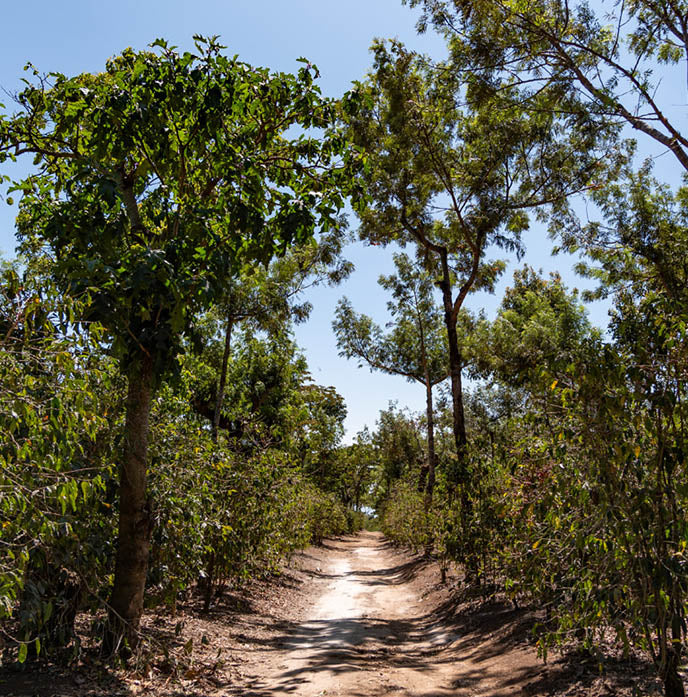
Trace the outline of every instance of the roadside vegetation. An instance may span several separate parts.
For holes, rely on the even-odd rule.
[[[296,75],[278,74],[226,57],[216,39],[196,38],[196,53],[179,53],[160,39],[145,51],[126,50],[98,74],[33,76],[0,119],[0,159],[4,176],[21,154],[34,157],[35,172],[8,187],[21,201],[17,223],[19,262],[1,267],[0,304],[0,625],[6,661],[79,656],[75,617],[89,612],[104,654],[122,662],[146,648],[140,622],[145,607],[170,607],[193,596],[207,612],[224,588],[277,572],[296,550],[334,535],[378,525],[390,539],[461,567],[465,584],[544,609],[536,631],[541,653],[574,645],[602,659],[610,642],[652,660],[668,697],[684,697],[688,532],[687,408],[688,189],[661,179],[652,158],[662,154],[688,175],[688,142],[666,110],[660,72],[675,69],[688,51],[684,5],[644,0],[616,6],[604,19],[586,6],[546,3],[413,0],[423,11],[419,29],[443,34],[449,58],[438,63],[395,41],[374,43],[372,70],[337,101],[320,95],[316,69],[306,62]],[[394,252],[395,274],[379,279],[391,317],[385,329],[343,298],[332,321],[341,354],[371,368],[417,383],[428,405],[421,415],[390,406],[374,425],[343,445],[346,404],[333,387],[315,384],[290,330],[310,314],[303,290],[347,278],[345,202],[351,202],[360,239]],[[508,263],[521,258],[524,234],[534,222],[547,229],[557,249],[580,255],[579,272],[595,282],[583,295],[527,266],[517,269],[494,317],[468,311],[466,303],[476,291],[494,291]],[[606,297],[611,309],[607,331],[590,324],[583,302]]]

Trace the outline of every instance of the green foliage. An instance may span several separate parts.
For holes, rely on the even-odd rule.
[[[113,654],[137,645],[153,518],[147,496],[148,426],[152,400],[163,376],[178,365],[176,358],[200,314],[225,297],[225,284],[244,268],[283,255],[290,246],[309,242],[315,233],[341,230],[344,195],[358,193],[351,177],[359,158],[335,126],[336,104],[322,97],[314,81],[318,70],[306,63],[295,76],[256,68],[224,55],[216,38],[195,37],[195,52],[179,53],[160,39],[147,51],[127,50],[107,62],[104,72],[71,77],[56,73],[43,77],[35,70],[17,99],[18,113],[0,117],[0,163],[31,153],[38,171],[12,187],[22,193],[17,227],[24,252],[35,258],[45,250],[52,256],[49,272],[63,292],[85,300],[82,314],[72,319],[74,332],[90,328],[97,321],[103,340],[129,379],[119,487],[120,512],[116,563],[104,648]],[[254,381],[251,408],[266,420],[278,423],[282,415],[254,401],[261,388]],[[328,255],[337,256],[337,243]]]
[[[388,301],[387,308],[394,320],[387,326],[392,330],[385,334],[367,315],[359,315],[353,309],[348,299],[344,298],[338,303],[333,326],[341,355],[350,358],[357,358],[372,369],[403,376],[412,381],[434,385],[446,379],[448,374],[446,343],[442,318],[433,296],[434,289],[433,277],[404,254],[394,254],[396,273],[389,276],[381,276],[378,283],[391,294],[393,299]]]
[[[316,229],[336,228],[348,176],[341,159],[348,157],[342,138],[333,130],[334,104],[320,96],[311,66],[304,66],[296,76],[255,68],[224,56],[216,40],[196,39],[197,53],[179,54],[159,40],[154,51],[127,51],[108,62],[104,72],[67,78],[59,73],[36,79],[18,97],[20,112],[3,120],[0,147],[3,159],[25,152],[34,154],[41,172],[16,185],[22,196],[18,229],[27,251],[47,242],[54,256],[53,273],[77,296],[88,293],[92,299],[86,319],[100,321],[112,338],[114,352],[126,361],[144,351],[166,365],[174,355],[181,333],[199,312],[220,295],[227,280],[245,263],[268,260],[276,253],[284,253],[290,244],[306,242]],[[321,130],[318,138],[306,133],[288,140],[284,133],[293,126]]]
[[[574,4],[561,0],[546,2],[524,2],[520,0],[406,0],[411,6],[422,6],[423,14],[418,28],[424,30],[431,24],[447,37],[456,73],[467,82],[469,97],[478,101],[506,100],[521,105],[536,102],[559,122],[562,132],[582,132],[595,139],[613,134],[624,121],[673,154],[684,169],[688,169],[687,142],[671,113],[674,97],[669,80],[662,81],[662,75],[685,54],[688,43],[683,27],[687,8],[684,2],[675,3],[664,0],[640,0],[602,8],[583,2]],[[678,80],[683,80],[683,73],[677,69]]]
[[[396,543],[405,545],[415,550],[422,550],[435,539],[432,530],[432,522],[429,515],[424,494],[418,491],[414,483],[405,480],[401,480],[393,486],[385,503],[384,512],[382,516],[381,529],[384,534]]]
[[[50,652],[72,640],[75,613],[106,584],[107,562],[112,546],[112,501],[111,490],[113,438],[117,431],[120,392],[112,363],[98,352],[95,327],[90,342],[69,330],[70,318],[81,311],[80,305],[61,295],[53,286],[28,272],[22,277],[14,267],[4,266],[0,286],[0,492],[0,622],[13,627],[14,636],[21,641],[19,658]]]
[[[380,511],[395,481],[412,473],[417,473],[424,458],[423,441],[417,422],[407,413],[398,409],[395,404],[390,404],[388,409],[380,412],[376,430],[371,437],[376,449],[376,474],[373,492],[373,503],[375,510]]]
[[[188,355],[183,358],[175,381],[162,383],[151,414],[150,485],[153,531],[147,582],[147,603],[174,605],[198,587],[208,608],[222,588],[277,571],[297,549],[331,536],[356,531],[363,525],[362,514],[348,509],[354,500],[347,475],[354,463],[335,453],[345,412],[341,398],[331,389],[309,384],[305,364],[285,338],[262,341],[249,335],[232,362],[236,383],[250,365],[251,374],[241,383],[249,396],[236,399],[233,414],[244,424],[241,436],[228,436],[215,444],[206,419],[193,407],[200,367],[213,379],[213,368]],[[0,558],[0,621],[8,635],[17,639],[18,660],[55,653],[62,647],[78,650],[73,623],[78,612],[98,609],[110,590],[117,506],[113,462],[121,435],[124,395],[114,362],[103,355],[95,326],[87,336],[72,332],[69,317],[78,316],[82,308],[47,284],[7,266],[3,271],[0,317],[0,365],[3,438],[0,442],[0,526],[3,554]],[[314,483],[315,465],[328,453],[342,458],[338,479],[319,482],[332,488],[327,492]],[[266,401],[263,390],[271,385],[271,397]],[[312,458],[304,466],[304,446]],[[365,484],[358,480],[358,498]]]
[[[287,451],[264,445],[258,432],[255,437],[255,446],[248,451],[241,441],[229,439],[216,444],[184,394],[167,386],[163,389],[153,414],[153,462],[157,465],[151,483],[152,494],[156,502],[156,521],[149,579],[151,598],[173,603],[200,578],[207,609],[215,594],[226,586],[239,584],[257,575],[272,573],[298,549],[333,534],[347,531],[347,519],[342,505],[309,481]],[[241,440],[250,437],[247,430]]]
[[[478,550],[478,579],[485,593],[501,588],[516,600],[530,601],[545,610],[538,628],[541,652],[579,640],[590,652],[604,642],[611,628],[627,653],[633,646],[647,652],[672,695],[685,641],[688,580],[685,545],[688,493],[685,464],[686,340],[683,303],[675,303],[675,286],[664,282],[663,275],[684,273],[680,264],[664,269],[658,262],[672,246],[657,243],[654,263],[647,259],[636,265],[616,263],[628,258],[614,245],[605,257],[600,244],[598,257],[615,276],[616,289],[611,338],[606,341],[590,326],[576,299],[555,275],[548,282],[527,269],[516,274],[494,322],[482,325],[487,342],[481,370],[493,384],[479,386],[467,400],[467,422],[471,434],[470,467],[474,482],[469,517],[441,485],[432,510],[427,511],[407,478],[397,478],[384,502],[383,530],[392,538],[417,549],[430,539],[440,559],[465,562],[468,550]],[[631,188],[625,215],[639,215]],[[674,217],[671,240],[685,233]],[[647,198],[640,199],[647,212]]]

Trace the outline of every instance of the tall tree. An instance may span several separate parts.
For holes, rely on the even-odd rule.
[[[387,334],[367,316],[357,314],[347,299],[340,300],[333,325],[341,355],[350,358],[356,357],[369,365],[371,369],[403,376],[424,385],[426,393],[427,443],[427,459],[419,481],[419,489],[425,489],[429,501],[434,490],[436,463],[434,426],[433,387],[447,378],[449,374],[442,318],[435,303],[432,277],[405,254],[394,254],[396,274],[380,277],[379,284],[393,295],[386,305],[394,320],[388,325],[392,330]]]
[[[462,382],[462,342],[457,333],[457,320],[468,294],[476,290],[491,289],[504,264],[485,260],[487,252],[493,246],[520,253],[522,231],[528,227],[527,210],[563,204],[569,194],[586,187],[602,165],[591,146],[598,135],[582,127],[566,136],[557,131],[551,110],[525,111],[514,100],[501,109],[466,106],[464,85],[450,63],[435,64],[395,43],[374,43],[374,69],[365,82],[357,85],[343,109],[353,140],[368,152],[368,167],[359,174],[369,195],[356,209],[361,219],[360,236],[376,244],[416,244],[419,255],[440,268],[437,283],[441,290],[447,338],[452,393],[454,439],[458,460],[458,479],[464,489],[470,484]]]
[[[106,644],[113,650],[137,643],[149,554],[151,515],[146,486],[149,412],[156,385],[180,349],[181,338],[197,314],[220,297],[226,281],[244,264],[263,261],[312,236],[315,229],[336,227],[348,176],[342,137],[333,131],[334,105],[321,97],[313,78],[318,72],[308,63],[295,76],[253,67],[224,55],[216,39],[196,38],[196,53],[179,53],[159,39],[150,51],[127,50],[107,63],[104,72],[67,77],[56,73],[43,77],[33,70],[34,79],[17,97],[18,113],[0,118],[0,158],[4,161],[30,153],[40,171],[16,185],[23,195],[17,227],[25,250],[46,248],[54,259],[53,273],[60,284],[76,296],[90,295],[89,314],[79,318],[82,327],[98,320],[109,334],[112,351],[128,379],[124,449],[120,471],[119,534]],[[286,132],[297,126],[303,135],[288,137]],[[309,135],[310,128],[320,129],[317,137]]]

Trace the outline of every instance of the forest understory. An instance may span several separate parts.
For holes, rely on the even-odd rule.
[[[86,648],[79,663],[68,669],[45,663],[4,668],[0,674],[0,694],[4,697],[65,697],[154,695],[175,697],[240,696],[246,697],[338,695],[354,697],[385,695],[433,697],[442,695],[500,697],[508,695],[625,696],[661,694],[661,686],[653,676],[653,668],[638,657],[624,660],[613,644],[606,645],[605,668],[600,672],[597,658],[574,651],[550,656],[545,664],[537,654],[531,629],[542,617],[532,608],[516,608],[510,601],[467,593],[459,577],[450,571],[444,584],[437,561],[396,547],[380,533],[364,532],[327,540],[298,554],[283,572],[266,581],[252,583],[240,592],[224,592],[205,614],[201,597],[193,597],[174,612],[146,613],[141,624],[153,644],[166,649],[151,662],[119,670],[99,661],[97,647]],[[85,647],[89,647],[88,629],[94,617],[81,616],[77,622]]]

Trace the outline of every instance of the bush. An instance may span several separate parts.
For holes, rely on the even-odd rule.
[[[73,626],[77,611],[106,587],[113,540],[112,498],[107,484],[111,481],[112,441],[118,430],[118,418],[108,418],[116,409],[120,392],[110,362],[101,353],[95,340],[91,343],[68,325],[76,304],[48,287],[30,279],[21,280],[15,270],[5,268],[0,283],[0,489],[0,528],[4,550],[0,558],[0,622],[15,622],[12,634],[22,642],[17,645],[19,659],[67,646],[74,637]]]

